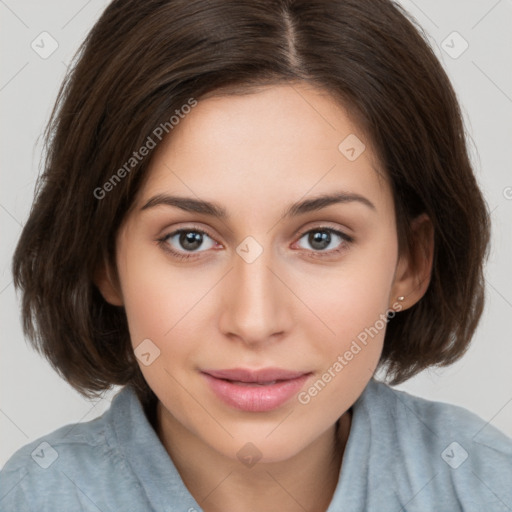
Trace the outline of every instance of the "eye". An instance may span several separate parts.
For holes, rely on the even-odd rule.
[[[310,247],[315,252],[324,252],[332,255],[341,251],[345,248],[345,246],[353,242],[353,238],[340,231],[334,229],[325,227],[319,227],[321,228],[316,228],[303,233],[297,244],[303,239]],[[310,249],[307,247],[303,247],[301,248]]]
[[[195,253],[206,251],[214,247],[217,243],[204,231],[199,229],[183,228],[168,234],[158,240],[159,243],[164,249],[172,254],[179,259],[186,259],[194,256]]]
[[[175,258],[179,260],[184,260],[199,257],[199,253],[205,252],[216,247],[223,247],[215,241],[207,232],[197,228],[181,228],[163,236],[162,238],[157,239],[158,244]],[[348,245],[353,242],[353,238],[338,230],[327,227],[320,227],[302,233],[298,241],[299,247],[308,251],[311,257],[322,257],[335,255],[347,248]],[[299,245],[302,240],[309,244],[310,248]]]

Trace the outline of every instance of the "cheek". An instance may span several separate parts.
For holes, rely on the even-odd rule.
[[[307,302],[329,330],[331,335],[327,337],[331,352],[342,349],[360,334],[376,325],[384,336],[384,331],[381,319],[390,306],[389,299],[396,262],[395,244],[388,242],[383,236],[381,244],[373,244],[349,255],[335,272],[330,271],[320,275],[309,276],[303,281],[302,289]]]
[[[189,321],[189,316],[194,310],[210,287],[215,283],[213,276],[208,277],[205,273],[186,271],[170,265],[163,256],[156,251],[144,251],[132,251],[119,269],[126,312],[133,346],[146,338],[159,340],[159,345],[172,336]]]
[[[371,378],[380,359],[387,324],[386,313],[390,305],[389,296],[392,284],[396,260],[394,240],[383,235],[379,241],[358,250],[357,257],[347,257],[335,275],[326,273],[324,277],[316,280],[316,286],[310,277],[304,284],[304,291],[308,289],[311,307],[329,328],[328,335],[320,337],[315,336],[311,326],[307,336],[311,340],[318,340],[314,345],[314,351],[321,362],[316,380],[299,396],[299,402],[312,417],[323,417],[326,424],[335,421],[357,398]]]
[[[342,289],[334,284],[324,288],[325,293],[317,296],[316,309],[323,312],[322,319],[334,333],[320,338],[314,336],[311,330],[308,335],[309,340],[318,340],[314,347],[315,354],[321,362],[315,380],[297,396],[300,406],[311,419],[315,418],[324,425],[330,425],[355,401],[373,375],[381,356],[387,323],[388,297],[391,278],[382,268],[376,265],[372,271],[356,272],[355,268],[346,278],[338,281],[344,285]]]
[[[199,317],[201,299],[207,290],[206,285],[200,286],[204,279],[193,273],[170,269],[164,258],[157,261],[142,254],[133,254],[119,270],[123,286],[123,295],[131,340],[142,373],[149,386],[161,397],[165,397],[168,408],[174,411],[187,410],[187,395],[175,392],[169,393],[170,389],[180,389],[179,383],[186,381],[187,374],[194,370],[192,365],[194,351],[197,350],[197,341],[202,339],[199,333],[201,323]],[[150,353],[146,360],[139,355]]]
[[[210,298],[209,291],[214,288],[219,277],[207,271],[184,269],[171,266],[166,258],[149,251],[134,251],[124,261],[119,271],[123,286],[123,294],[131,341],[136,354],[151,352],[150,361],[138,357],[139,368],[148,384],[159,396],[166,397],[170,410],[188,410],[187,394],[173,392],[169,396],[168,389],[180,389],[179,383],[186,382],[196,369],[195,362],[211,332],[205,333],[205,325],[209,325],[209,321],[206,317],[205,306]]]

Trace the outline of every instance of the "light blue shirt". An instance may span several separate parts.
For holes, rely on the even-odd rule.
[[[354,406],[351,429],[344,454],[342,469],[328,512],[512,512],[512,440],[475,415],[460,407],[421,399],[371,380]],[[45,511],[52,512],[98,511],[105,512],[193,512],[202,510],[185,486],[170,458],[147,419],[135,393],[125,387],[114,399],[109,410],[93,421],[66,426],[18,450],[0,472],[0,511],[5,512]]]

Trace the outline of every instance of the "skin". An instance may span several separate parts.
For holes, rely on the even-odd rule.
[[[414,225],[418,249],[399,257],[394,205],[389,184],[368,139],[337,102],[323,91],[302,83],[266,87],[247,95],[210,97],[200,101],[155,151],[145,182],[117,235],[118,288],[106,268],[100,271],[96,282],[107,302],[125,307],[134,348],[148,337],[161,353],[149,366],[140,364],[144,377],[159,399],[156,431],[190,491],[205,511],[321,511],[327,508],[335,488],[351,421],[350,409],[374,373],[382,351],[385,327],[306,405],[294,398],[274,411],[254,413],[237,410],[221,402],[209,389],[198,369],[254,368],[273,367],[313,372],[302,389],[306,391],[346,352],[357,335],[372,325],[403,296],[402,309],[410,307],[422,297],[428,285],[432,260],[432,232],[429,220],[422,216]],[[282,214],[291,203],[339,190],[364,196],[376,209],[356,201],[333,204],[320,210],[285,219]],[[139,209],[158,193],[213,201],[226,209],[229,217],[222,219],[165,205]],[[192,259],[180,261],[164,250],[165,245],[183,254],[189,254],[176,236],[160,244],[157,240],[179,228],[202,229],[208,232]],[[322,251],[302,233],[329,226],[354,238],[350,244],[332,233],[328,247]],[[355,161],[350,161],[337,147],[349,134],[355,134],[367,147]],[[264,251],[251,264],[244,260],[235,250],[248,235],[254,238]],[[252,468],[239,461],[236,453],[250,441],[262,457]]]

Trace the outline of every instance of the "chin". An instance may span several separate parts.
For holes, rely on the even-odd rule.
[[[304,432],[303,430],[293,429],[293,434],[289,424],[286,429],[279,425],[273,433],[272,430],[277,427],[275,423],[272,428],[246,430],[237,432],[234,438],[225,439],[226,442],[219,444],[219,437],[210,441],[205,438],[205,442],[224,456],[238,461],[251,467],[256,463],[279,463],[293,458],[306,448],[314,440],[310,432]],[[280,435],[276,432],[282,427]]]

